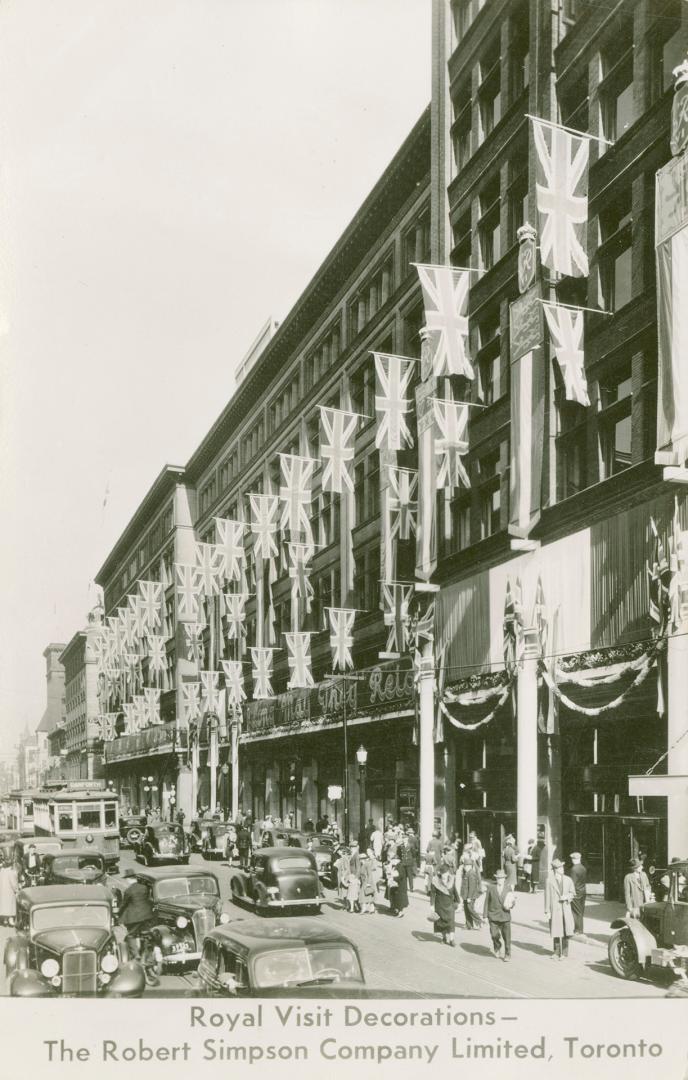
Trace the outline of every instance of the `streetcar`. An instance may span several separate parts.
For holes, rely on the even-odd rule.
[[[14,831],[23,836],[34,835],[34,820],[35,798],[39,793],[36,789],[17,789],[8,793],[3,799],[5,821],[4,828],[9,831]]]
[[[53,836],[62,840],[62,850],[92,848],[102,854],[107,872],[111,873],[117,870],[119,862],[119,809],[117,793],[103,788],[98,781],[82,781],[83,787],[73,780],[65,789],[40,791],[34,794],[34,828],[36,836]]]

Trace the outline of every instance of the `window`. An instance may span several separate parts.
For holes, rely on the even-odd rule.
[[[451,505],[452,537],[453,550],[462,550],[469,546],[471,542],[470,528],[471,514],[470,492],[462,492],[458,497],[452,500]]]
[[[356,519],[357,525],[376,516],[379,512],[380,492],[379,459],[379,451],[374,451],[367,456],[364,462],[357,464],[354,471]]]
[[[369,417],[374,417],[375,378],[373,357],[369,356],[356,370],[351,377],[350,390],[353,411]]]
[[[598,416],[602,478],[607,478],[627,468],[632,464],[631,455],[631,418],[632,394],[630,360],[614,369],[599,379],[601,412]]]
[[[602,211],[599,216],[599,226],[600,246],[598,250],[599,283],[602,306],[607,310],[617,311],[632,300],[632,228],[631,195],[629,190],[618,195],[613,203]]]
[[[217,497],[217,486],[216,475],[214,474],[201,489],[199,501],[199,506],[200,514],[203,514],[210,507]]]
[[[599,88],[602,134],[607,140],[614,141],[618,139],[628,130],[635,120],[633,52],[633,16],[620,24],[608,47],[602,51],[600,61],[602,81]],[[600,142],[600,154],[604,149],[604,144]]]
[[[101,829],[100,812],[100,807],[98,804],[94,805],[87,803],[79,803],[77,806],[77,826],[78,830]]]
[[[316,348],[305,359],[305,377],[306,389],[310,389],[315,386],[339,357],[341,344],[341,333],[339,318],[321,340]]]
[[[454,248],[452,254],[452,263],[457,266],[468,268],[471,264],[472,253],[471,214],[469,209],[467,212],[461,215],[453,226],[453,230]]]
[[[510,99],[512,104],[522,94],[529,84],[529,4],[526,0],[513,14],[511,18],[511,38],[509,71],[510,75]]]
[[[559,389],[556,396],[560,399],[557,412],[558,422],[557,452],[558,474],[558,496],[559,500],[572,496],[587,486],[586,453],[586,409],[575,402],[568,402],[563,399],[563,391]]]
[[[501,526],[500,458],[500,449],[496,448],[478,460],[478,479],[479,483],[478,492],[480,527],[480,538],[484,539],[498,531]]]
[[[419,304],[403,317],[402,349],[402,353],[409,357],[420,357],[421,351],[421,341],[420,332],[425,324],[425,317],[423,305]],[[390,351],[393,349],[390,341]]]
[[[673,86],[673,69],[681,63],[685,57],[685,49],[681,28],[680,0],[669,0],[661,6],[661,10],[653,11],[654,23],[650,45],[651,67],[651,100],[654,102]]]
[[[60,807],[58,814],[58,831],[73,831],[74,827],[72,811],[71,805],[66,807]]]
[[[588,131],[588,79],[586,70],[577,81],[561,92],[559,99],[561,124],[580,131]]]
[[[454,7],[454,23],[456,36],[459,41],[463,38],[487,0],[455,0]]]
[[[355,604],[363,611],[373,611],[379,608],[380,594],[380,556],[379,547],[377,546],[357,552],[355,558]]]
[[[349,306],[349,331],[352,339],[360,333],[366,325],[387,302],[394,288],[393,273],[393,254],[391,253],[371,276],[351,302]]]
[[[509,164],[509,182],[508,197],[509,219],[509,239],[512,244],[517,242],[517,231],[528,219],[528,159],[527,144],[517,150]]]
[[[469,76],[459,87],[453,100],[454,114],[455,118],[452,129],[452,136],[455,160],[457,171],[463,169],[472,156],[472,105],[471,82]]]
[[[480,202],[481,216],[478,228],[480,247],[481,267],[486,270],[490,269],[501,257],[500,204],[500,178],[498,172],[493,178],[483,189],[480,195]]]
[[[498,400],[501,395],[501,343],[499,319],[499,312],[497,308],[480,322],[478,331],[479,347],[476,358],[479,380],[479,394],[481,403],[487,406]]]
[[[430,213],[427,209],[412,226],[405,233],[403,239],[403,266],[405,273],[413,270],[412,263],[420,263],[427,262],[430,256]]]
[[[500,121],[502,114],[500,57],[500,43],[498,35],[485,52],[480,63],[480,85],[478,93],[480,127],[480,143],[484,141]]]

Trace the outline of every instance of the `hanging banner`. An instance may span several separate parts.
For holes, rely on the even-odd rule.
[[[472,380],[474,376],[468,349],[468,297],[470,286],[470,271],[441,266],[416,264],[423,293],[426,328],[433,332],[432,340],[434,349],[432,361],[432,373],[436,376],[460,375]]]
[[[287,685],[291,689],[303,689],[313,687],[314,683],[311,668],[310,642],[311,634],[307,632],[284,633],[288,652],[288,664],[291,675]]]
[[[587,276],[589,271],[587,254],[588,182],[589,138],[576,135],[559,127],[546,124],[534,119],[532,123],[536,157],[536,202],[538,214],[541,263],[552,270],[566,276]]]
[[[437,379],[431,375],[416,387],[416,409],[418,424],[419,501],[417,520],[416,577],[426,581],[430,578],[437,564],[436,491],[436,457],[434,447],[434,419],[433,400],[437,392]],[[432,347],[427,335],[423,335],[422,347],[424,359]]]
[[[219,518],[214,518],[217,544],[216,548],[219,558],[219,567],[221,575],[227,581],[241,581],[245,561],[244,534],[246,527],[243,522],[227,518]]]
[[[276,536],[278,522],[279,502],[278,495],[249,494],[250,510],[251,517],[250,528],[254,538],[254,554],[256,558],[261,557],[270,561],[278,555]]]
[[[356,609],[327,608],[326,609],[330,630],[330,646],[332,650],[332,671],[349,671],[353,669],[352,649],[353,645],[353,627],[356,613]]]
[[[225,680],[225,686],[227,702],[228,707],[240,707],[247,697],[244,687],[243,664],[241,661],[222,660],[222,664]]]
[[[288,551],[290,563],[289,570],[289,576],[292,582],[291,597],[292,605],[297,604],[299,599],[304,599],[307,613],[310,613],[312,604],[313,588],[309,580],[310,570],[308,565],[314,553],[314,547],[311,545],[288,543]]]
[[[210,712],[218,713],[219,709],[219,677],[220,673],[217,671],[200,671],[201,691],[201,703],[203,713]]]
[[[254,684],[253,699],[271,698],[275,695],[271,684],[272,670],[272,660],[273,648],[251,647],[250,651],[253,666],[252,673]]]
[[[282,482],[279,492],[282,509],[280,523],[281,530],[292,540],[300,540],[313,545],[313,539],[310,518],[310,509],[312,498],[311,488],[314,469],[316,463],[314,459],[288,454],[279,454]]]
[[[389,466],[387,470],[392,492],[387,497],[387,505],[390,516],[390,530],[393,537],[397,537],[401,540],[409,540],[411,536],[416,534],[416,518],[418,506],[418,471]]]
[[[182,684],[182,699],[184,719],[187,725],[196,720],[200,714],[200,682],[186,682]]]
[[[161,693],[160,689],[154,688],[144,688],[143,693],[143,708],[145,715],[147,724],[151,726],[161,724],[160,705]]]
[[[139,610],[141,617],[142,628],[144,633],[153,633],[161,624],[164,596],[164,592],[162,584],[158,582],[140,580],[138,584],[139,594]]]
[[[223,559],[223,554],[217,546],[212,544],[197,542],[194,546],[195,556],[196,580],[202,595],[208,598],[219,594],[221,590]]]
[[[546,303],[544,309],[548,329],[558,364],[564,380],[566,401],[574,401],[584,406],[590,406],[584,363],[584,315],[582,311]]]
[[[204,659],[204,647],[202,638],[204,627],[202,622],[186,622],[182,624],[183,629],[186,655],[187,659],[201,665]]]
[[[188,619],[198,622],[200,614],[200,590],[197,575],[197,571],[194,566],[182,564],[175,564],[175,581],[179,619]]]
[[[672,105],[672,121],[670,147],[672,155],[677,156],[688,146],[688,61],[684,61],[680,67],[675,69],[673,74],[676,79],[674,99]]]
[[[393,582],[389,583],[383,582],[381,586],[384,616],[384,625],[388,627],[388,636],[386,648],[386,654],[399,655],[408,649],[409,608],[413,596],[414,588],[412,584]]]
[[[358,414],[330,407],[320,406],[320,454],[323,465],[321,481],[322,491],[342,494],[345,487],[349,492],[354,490],[353,478],[351,474],[351,467],[354,457],[354,443]]]
[[[227,624],[227,636],[228,640],[239,640],[246,634],[245,625],[245,606],[248,595],[243,593],[223,593],[224,614]]]
[[[147,644],[149,664],[149,670],[154,673],[160,673],[165,671],[166,667],[166,649],[165,638],[160,635],[149,635],[147,638]]]
[[[407,395],[414,372],[415,361],[389,354],[373,353],[375,362],[376,382],[375,408],[378,415],[378,425],[375,442],[377,448],[397,451],[405,447],[412,447],[414,442],[406,417],[411,407],[411,400]]]
[[[469,413],[467,404],[441,399],[433,398],[434,434],[434,451],[437,464],[435,484],[438,489],[447,488],[452,492],[459,486],[470,487],[469,476],[462,460],[469,450],[467,431]]]
[[[688,339],[688,196],[686,192],[687,152],[658,172],[656,189],[657,241],[656,255],[657,263],[658,342],[657,446],[655,464],[684,466],[688,460],[688,366],[686,362],[686,345]]]
[[[510,304],[510,394],[511,424],[509,484],[510,488],[510,518],[508,530],[511,535],[523,538],[528,536],[539,520],[541,514],[542,472],[545,411],[545,376],[542,344],[543,336],[542,311],[537,288],[533,288]]]

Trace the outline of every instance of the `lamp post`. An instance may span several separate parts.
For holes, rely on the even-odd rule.
[[[343,700],[342,717],[343,739],[343,753],[344,757],[342,793],[343,797],[343,843],[349,843],[349,810],[348,787],[348,722],[347,707],[348,681],[364,681],[367,676],[350,672],[346,672],[331,676],[333,680],[340,679],[343,685]]]
[[[362,744],[356,752],[356,757],[359,769],[359,843],[361,852],[366,850],[365,822],[365,807],[366,795],[365,790],[366,772],[366,768],[368,753],[367,749]]]
[[[227,786],[228,788],[228,777],[230,770],[228,763],[224,763],[221,767],[222,783],[222,799],[223,815],[226,820],[229,814],[229,805]]]

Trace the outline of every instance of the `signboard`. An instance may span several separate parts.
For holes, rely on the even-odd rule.
[[[662,775],[652,774],[629,776],[629,795],[641,797],[667,797],[673,795],[688,793],[688,775]]]
[[[328,800],[331,802],[337,802],[341,800],[343,791],[342,787],[339,785],[329,785],[327,790],[328,794]]]

